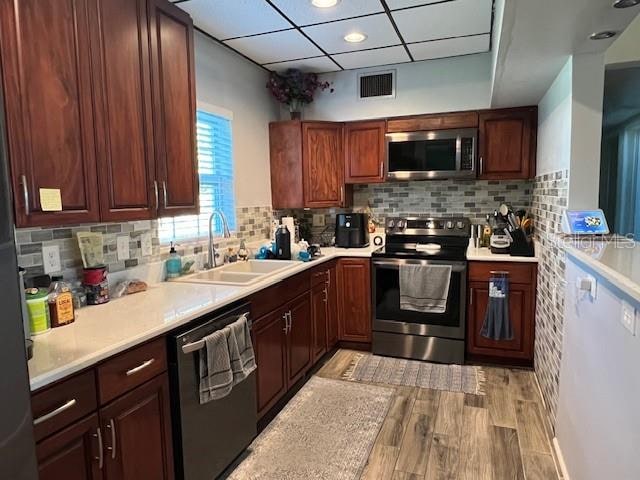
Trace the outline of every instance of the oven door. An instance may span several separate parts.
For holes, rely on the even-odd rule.
[[[475,177],[475,156],[477,132],[475,129],[428,131],[402,133],[391,133],[386,135],[387,145],[387,175],[389,179],[400,180]]]
[[[454,339],[465,339],[466,299],[466,275],[467,269],[466,262],[459,262],[430,260],[381,258],[373,260],[373,298],[375,314],[373,324],[373,331],[424,336],[430,336]],[[443,314],[426,313],[400,309],[399,269],[402,264],[421,265],[452,265],[452,271],[446,310]]]

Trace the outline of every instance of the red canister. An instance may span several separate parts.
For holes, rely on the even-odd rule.
[[[83,285],[85,288],[87,296],[87,305],[97,305],[107,303],[109,300],[109,290],[107,278],[107,267],[103,265],[92,267],[83,269]]]

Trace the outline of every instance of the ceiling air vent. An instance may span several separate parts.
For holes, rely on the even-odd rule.
[[[359,99],[380,98],[395,98],[395,70],[379,72],[372,73],[359,74]]]

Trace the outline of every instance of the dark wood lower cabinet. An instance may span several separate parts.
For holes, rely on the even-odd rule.
[[[101,427],[105,449],[105,466],[108,480],[130,480],[147,479],[170,480],[174,478],[174,472],[171,437],[171,424],[168,379],[166,375],[161,375],[138,387],[100,410]]]
[[[308,294],[303,294],[288,305],[289,323],[289,330],[287,335],[288,371],[288,384],[291,386],[301,379],[310,367],[312,360],[312,352],[313,328],[311,316],[310,300]]]
[[[326,283],[323,282],[313,287],[310,294],[311,302],[311,314],[313,326],[313,359],[314,363],[326,353],[328,344],[327,339],[328,315],[328,291]]]
[[[38,461],[39,480],[96,480],[104,478],[103,471],[100,467],[99,458],[99,448],[98,429],[99,423],[97,414],[94,414],[76,423],[38,443],[36,448]]]
[[[338,311],[338,298],[337,275],[337,267],[335,262],[333,262],[328,269],[328,283],[327,287],[328,293],[327,329],[327,349],[330,349],[337,345],[339,338]]]
[[[467,356],[473,359],[493,361],[497,363],[511,363],[527,365],[531,365],[533,361],[537,265],[533,264],[477,262],[470,262],[469,277],[469,296],[467,320]],[[512,340],[495,340],[487,338],[481,335],[489,300],[489,281],[492,271],[506,272],[510,280],[509,285],[509,317],[514,334]]]
[[[337,272],[339,326],[339,340],[349,342],[370,343],[372,333],[371,298],[371,271],[369,258],[346,258],[338,260]]]

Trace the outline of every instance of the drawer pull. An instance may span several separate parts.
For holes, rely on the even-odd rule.
[[[151,357],[151,359],[144,361],[143,363],[136,367],[130,369],[126,371],[126,375],[129,376],[133,375],[148,367],[154,363],[155,359]]]
[[[33,422],[33,424],[36,425],[40,424],[60,414],[76,405],[77,401],[74,397],[74,399],[68,401],[62,405],[50,412],[37,418]]]
[[[111,451],[111,458],[114,459],[116,458],[116,440],[115,427],[114,420],[110,419],[108,425],[107,423],[106,428],[110,430],[111,434],[111,445],[107,447],[107,450]]]

